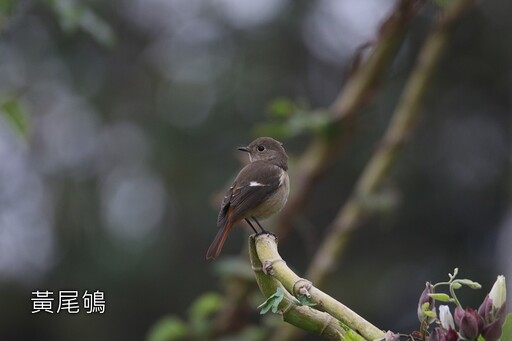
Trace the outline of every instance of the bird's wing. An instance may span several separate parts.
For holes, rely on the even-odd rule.
[[[249,164],[241,170],[233,184],[227,192],[222,203],[217,222],[219,227],[225,226],[229,222],[236,222],[246,217],[249,212],[261,204],[279,188],[281,177],[283,171],[280,167],[260,161],[256,161]]]

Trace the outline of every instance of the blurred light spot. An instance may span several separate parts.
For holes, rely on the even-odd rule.
[[[40,162],[44,170],[51,172],[71,171],[75,174],[86,174],[92,170],[94,165],[92,162],[96,156],[98,135],[98,123],[95,115],[91,112],[83,101],[75,99],[65,98],[60,99],[52,98],[58,103],[45,114],[40,119],[37,129],[41,142],[38,148],[40,148]]]
[[[158,113],[171,124],[180,128],[188,128],[200,124],[206,120],[216,100],[216,94],[215,89],[211,86],[194,83],[174,83],[168,82],[160,85],[157,95],[157,103]]]
[[[248,28],[266,23],[279,15],[287,3],[287,0],[267,0],[251,1],[229,0],[212,0],[212,8],[220,13],[228,21],[233,25],[239,28]]]
[[[168,78],[174,81],[204,83],[211,82],[223,74],[231,64],[233,52],[232,45],[225,33],[219,26],[210,21],[193,19],[189,21],[172,34],[160,36],[155,42],[147,51],[148,59],[158,67],[160,71]]]
[[[40,177],[34,171],[33,166],[29,161],[28,151],[20,144],[11,131],[7,130],[8,125],[0,119],[0,171],[0,278],[10,278],[25,282],[33,280],[45,274],[52,266],[54,262],[54,236],[51,228],[50,207],[51,201]]]
[[[469,189],[481,189],[496,181],[496,177],[500,175],[507,161],[508,149],[504,129],[497,122],[486,117],[484,113],[478,115],[465,112],[464,118],[451,119],[444,125],[438,140],[442,155],[438,168],[443,174],[448,182],[462,188]]]
[[[17,91],[27,84],[27,72],[25,63],[23,61],[23,57],[20,51],[4,42],[0,42],[0,50],[2,53],[0,56],[0,78],[3,82],[0,82],[0,94],[2,98],[13,95],[13,92]]]
[[[370,0],[366,1],[352,0],[321,0],[314,3],[313,9],[306,19],[303,28],[303,35],[306,43],[309,48],[318,58],[331,63],[339,64],[353,55],[356,48],[376,38],[378,27],[389,14],[395,3],[395,1]]]
[[[153,237],[163,218],[167,205],[167,194],[164,189],[163,183],[157,176],[142,168],[124,167],[120,167],[113,171],[106,179],[102,186],[102,206],[103,216],[105,224],[113,236],[122,241],[142,241],[148,238]]]
[[[102,147],[99,152],[100,156],[100,165],[103,170],[109,170],[115,166],[124,165],[142,165],[148,162],[150,154],[150,146],[146,136],[142,130],[136,125],[129,122],[123,121],[121,122],[116,122],[104,128],[101,134],[101,143]]]
[[[127,19],[132,21],[141,28],[149,31],[158,32],[165,30],[171,30],[180,27],[188,20],[198,15],[202,5],[202,0],[125,0],[123,6],[119,6],[126,14]]]

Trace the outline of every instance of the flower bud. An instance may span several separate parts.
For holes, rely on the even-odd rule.
[[[467,340],[474,340],[478,335],[483,326],[483,322],[481,318],[476,311],[469,307],[464,310],[458,306],[455,311],[455,321],[458,325],[460,334]]]
[[[456,328],[455,327],[453,317],[448,306],[446,305],[441,305],[439,308],[439,318],[441,322],[442,327],[447,330]]]
[[[485,298],[478,310],[478,313],[482,319],[484,323],[484,327],[486,330],[489,329],[492,335],[492,331],[499,329],[496,326],[490,327],[490,325],[499,325],[500,330],[506,316],[506,293],[505,276],[499,276],[490,292]]]
[[[502,323],[500,320],[496,320],[490,324],[484,326],[482,330],[482,335],[485,339],[487,341],[496,341],[500,339],[502,332]]]
[[[446,330],[440,327],[438,327],[434,329],[434,330],[430,335],[428,339],[428,341],[457,341],[459,338],[457,332],[453,329]]]
[[[417,313],[419,321],[422,322],[428,318],[430,324],[434,319],[428,316],[427,312],[435,312],[435,303],[433,298],[428,295],[433,293],[433,287],[430,282],[426,282],[426,286],[420,297],[418,304]]]
[[[400,335],[398,334],[396,334],[390,331],[387,331],[385,335],[385,341],[400,341]]]
[[[491,290],[489,294],[489,297],[492,301],[492,305],[494,310],[498,310],[505,304],[506,300],[506,285],[505,278],[503,275],[499,275]]]
[[[446,334],[446,330],[445,330],[442,328],[438,327],[433,330],[428,339],[428,341],[447,341],[445,340]]]

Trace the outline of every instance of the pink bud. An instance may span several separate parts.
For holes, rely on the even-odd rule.
[[[480,317],[475,310],[469,307],[465,311],[461,319],[460,318],[459,330],[460,334],[466,339],[471,340],[475,339],[479,335],[479,331],[483,326],[483,322]]]

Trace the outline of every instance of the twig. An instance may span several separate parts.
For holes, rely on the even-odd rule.
[[[340,325],[337,320],[327,313],[312,308],[307,306],[301,305],[297,301],[278,280],[266,274],[263,270],[265,266],[261,261],[255,240],[254,235],[249,238],[249,252],[251,260],[251,264],[255,272],[257,283],[265,297],[269,297],[275,293],[277,288],[281,288],[285,294],[283,299],[279,305],[279,312],[282,316],[284,321],[312,333],[320,335],[330,340],[340,340],[340,335],[344,335],[345,331]],[[263,235],[255,238],[274,238],[272,237]]]
[[[341,209],[330,227],[330,231],[317,252],[305,276],[322,288],[328,275],[334,267],[336,262],[340,260],[341,254],[349,237],[348,233],[357,228],[368,213],[364,203],[366,199],[375,193],[388,173],[403,143],[412,130],[412,123],[416,117],[424,96],[449,37],[454,24],[469,7],[473,4],[474,0],[453,0],[446,9],[444,15],[438,22],[424,44],[419,56],[417,65],[408,81],[382,142],[372,157],[358,182],[354,191],[349,199]],[[297,330],[286,329],[286,331],[279,334],[280,341],[298,339],[298,334]]]
[[[373,51],[369,58],[357,67],[338,96],[328,110],[332,119],[331,124],[339,128],[337,133],[329,136],[317,136],[299,160],[296,167],[296,175],[293,180],[294,188],[286,206],[279,216],[278,224],[279,228],[277,232],[282,240],[286,237],[294,222],[295,218],[299,216],[317,180],[322,176],[333,160],[337,158],[340,151],[350,138],[349,129],[353,122],[354,114],[367,104],[374,95],[382,77],[389,66],[402,42],[409,23],[414,17],[425,0],[401,0],[386,21],[381,25],[377,40],[373,46]]]
[[[365,200],[374,194],[388,174],[393,163],[404,142],[411,132],[413,122],[417,116],[423,99],[443,52],[453,27],[458,18],[473,4],[474,0],[452,0],[444,13],[425,42],[419,56],[417,64],[407,83],[384,137],[362,174],[351,196],[330,226],[330,231],[324,240],[308,270],[307,276],[321,287],[340,256],[348,237],[348,233],[358,227],[368,212],[364,204]]]
[[[289,268],[279,254],[275,237],[271,235],[263,234],[250,237],[251,259],[258,258],[260,266],[256,268],[255,272],[257,276],[259,285],[264,295],[268,297],[275,292],[275,287],[279,285],[285,288],[288,293],[298,298],[302,296],[306,297],[312,302],[316,304],[314,308],[320,309],[349,327],[360,334],[368,340],[372,340],[384,337],[384,332],[377,328],[357,314],[341,303],[317,288],[308,280],[299,277]],[[265,290],[269,282],[273,288],[270,290]],[[303,322],[297,326],[303,328],[307,323]]]

